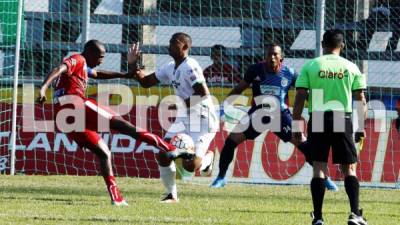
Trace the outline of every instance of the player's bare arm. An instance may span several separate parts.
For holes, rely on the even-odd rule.
[[[148,75],[145,74],[143,70],[137,70],[133,76],[134,79],[138,81],[141,86],[145,88],[149,88],[159,83],[158,79],[156,77],[155,73],[152,73]]]
[[[43,103],[47,100],[46,95],[46,91],[52,82],[56,79],[63,73],[67,71],[67,66],[64,64],[62,64],[54,68],[53,69],[46,77],[43,82],[41,86],[37,100],[38,103]]]
[[[89,77],[91,78],[98,79],[106,79],[123,78],[131,78],[133,77],[129,74],[131,73],[124,73],[111,71],[93,70],[92,71]]]
[[[228,95],[227,97],[234,95],[238,95],[242,93],[243,91],[249,87],[250,87],[250,84],[245,81],[246,80],[241,80],[231,91]]]
[[[159,83],[158,79],[156,77],[155,73],[152,73],[148,75],[146,75],[144,71],[138,67],[138,65],[137,61],[139,60],[141,51],[140,52],[139,43],[136,43],[131,45],[128,49],[128,59],[129,69],[128,73],[136,80],[137,80],[142,87],[147,88],[151,87]]]
[[[246,80],[241,80],[231,91],[227,96],[226,99],[227,99],[231,96],[239,95],[245,90],[249,87],[250,87],[250,84],[245,81]],[[235,99],[230,99],[233,101],[237,98],[233,98]]]
[[[204,96],[209,95],[210,95],[209,91],[205,83],[203,82],[199,83],[197,83],[192,86],[194,91],[193,96],[199,96],[200,98],[192,100],[192,105],[195,105],[201,101]],[[190,98],[186,99],[185,100],[186,106],[189,107],[191,106]]]
[[[367,116],[367,106],[364,90],[355,90],[357,91],[353,91],[354,100],[357,101],[357,112],[359,120],[358,119],[359,126],[357,127],[364,127],[362,126]],[[365,131],[364,129],[355,133],[355,142],[358,143],[362,138],[366,136]]]
[[[135,73],[134,73],[137,69],[136,65],[138,60],[140,56],[139,45],[138,43],[135,43],[128,48],[128,67],[130,71],[126,73],[117,72],[113,71],[93,70],[90,74],[90,77],[96,79],[105,79],[124,78],[133,78],[133,77]]]
[[[308,90],[303,88],[298,88],[296,91],[296,95],[294,103],[293,112],[293,121],[298,121],[302,120],[302,114],[304,107],[305,102],[308,96]],[[294,141],[301,141],[302,137],[302,132],[293,132],[293,137]]]

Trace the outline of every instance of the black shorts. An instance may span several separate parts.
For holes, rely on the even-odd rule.
[[[289,142],[291,140],[292,136],[291,128],[292,124],[292,117],[290,111],[286,109],[282,111],[280,115],[281,119],[280,129],[279,131],[275,131],[274,134],[278,136],[279,138],[285,142]],[[260,134],[265,131],[257,131],[254,127],[252,122],[250,119],[248,127],[243,133],[248,140],[253,140],[260,135]],[[252,107],[248,112],[249,117],[251,118],[251,115],[261,107]],[[261,120],[263,124],[267,124],[271,122],[271,118],[267,116]]]
[[[332,150],[332,162],[335,164],[351,164],[357,162],[357,154],[353,138],[353,129],[351,115],[347,114],[341,114],[340,118],[344,119],[344,128],[338,131],[334,132],[334,124],[338,125],[340,123],[340,120],[336,120],[334,121],[332,112],[326,112],[321,119],[322,120],[319,124],[324,124],[324,128],[322,132],[317,130],[312,130],[312,126],[313,120],[317,119],[317,117],[310,116],[310,119],[307,126],[308,135],[307,138],[311,153],[310,157],[312,161],[324,162],[328,162],[329,154],[331,148]],[[316,126],[318,124],[315,120]]]

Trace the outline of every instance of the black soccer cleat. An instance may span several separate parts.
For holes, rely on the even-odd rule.
[[[356,215],[355,213],[351,212],[351,214],[349,216],[348,221],[348,225],[368,225],[368,224],[365,218],[362,217],[362,209],[358,210],[360,211],[360,215]]]
[[[165,194],[165,195],[160,201],[160,203],[168,203],[166,204],[173,203],[171,204],[175,203],[177,203],[180,201],[178,200],[180,199],[173,197],[172,193],[167,193],[169,194]]]
[[[310,214],[313,220],[312,219],[312,224],[310,225],[324,225],[324,222],[322,218],[317,219],[317,217],[316,219],[313,212],[310,213],[312,214]]]

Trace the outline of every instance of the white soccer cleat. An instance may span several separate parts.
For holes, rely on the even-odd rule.
[[[209,150],[207,154],[212,154],[212,156],[210,157],[212,157],[211,161],[208,166],[204,168],[204,169],[200,171],[200,175],[203,177],[207,177],[211,175],[213,167],[214,159],[215,157],[214,152],[210,151]]]
[[[165,204],[173,203],[171,204],[175,203],[179,203],[179,199],[178,198],[174,198],[170,192],[169,194],[167,194],[164,198],[160,200],[160,203],[167,203]]]

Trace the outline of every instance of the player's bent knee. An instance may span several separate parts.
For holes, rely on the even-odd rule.
[[[168,156],[165,152],[160,152],[158,155],[157,160],[159,165],[163,167],[169,166],[171,163],[171,161]]]
[[[106,143],[102,140],[100,140],[97,145],[93,150],[92,148],[92,152],[96,155],[101,159],[111,159],[111,152],[108,147]]]

